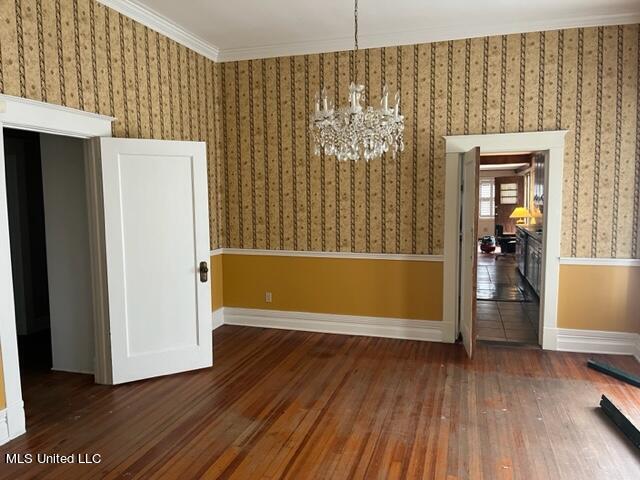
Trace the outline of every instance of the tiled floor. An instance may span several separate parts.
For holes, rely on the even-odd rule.
[[[522,343],[535,345],[538,341],[537,337],[538,327],[539,305],[538,298],[519,273],[513,257],[495,257],[494,255],[478,254],[477,302],[478,340],[496,341]]]

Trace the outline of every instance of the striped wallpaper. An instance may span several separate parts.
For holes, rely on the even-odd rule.
[[[208,149],[212,246],[217,246],[219,209],[216,169],[216,98],[215,91],[217,67],[213,62],[166,37],[93,0],[1,0],[0,5],[0,92],[117,117],[112,134],[119,137],[198,140],[207,141]]]
[[[377,103],[383,82],[402,91],[402,108],[406,118],[406,148],[397,162],[389,156],[367,163],[338,163],[331,157],[315,156],[310,142],[308,120],[315,92],[324,86],[344,100],[353,73],[352,52],[343,52],[216,64],[169,39],[92,0],[7,0],[0,2],[0,92],[116,116],[114,136],[200,140],[208,141],[212,247],[442,254],[443,247],[444,134],[568,129],[563,202],[562,256],[639,258],[638,221],[640,206],[640,111],[638,107],[639,47],[638,25],[531,33],[359,51],[356,60],[360,81],[366,85],[371,103]]]
[[[365,84],[372,104],[377,104],[383,82],[402,91],[402,108],[406,118],[405,149],[396,162],[390,156],[367,163],[337,163],[333,158],[313,155],[308,123],[315,93],[324,86],[344,104],[353,72],[352,51],[219,64],[222,151],[219,164],[225,216],[221,244],[234,248],[442,254],[443,246],[444,135],[568,129],[565,159],[562,246],[562,256],[637,258],[640,182],[639,25],[631,25],[509,35],[359,51],[356,58],[360,82]]]

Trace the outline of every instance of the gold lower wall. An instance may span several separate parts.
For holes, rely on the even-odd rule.
[[[211,282],[212,310],[216,310],[223,306],[223,280],[222,259],[222,255],[215,255],[210,258],[211,274]]]
[[[588,265],[561,265],[560,272],[558,315],[557,327],[562,328],[640,333],[640,267]]]
[[[220,254],[223,273],[222,292],[215,293],[213,298],[214,310],[223,295],[223,306],[306,312],[385,317],[442,321],[443,271],[443,262],[340,258]],[[272,292],[272,303],[265,302],[266,291]],[[219,260],[212,256],[212,265]]]

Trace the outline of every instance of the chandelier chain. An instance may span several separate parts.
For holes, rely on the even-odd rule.
[[[357,64],[357,53],[359,48],[358,41],[358,0],[354,0],[354,50],[352,58],[352,65],[354,76],[353,80],[357,82],[358,77]]]

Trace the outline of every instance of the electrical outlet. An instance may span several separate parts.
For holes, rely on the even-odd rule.
[[[269,291],[265,292],[265,302],[270,303],[272,302],[272,292],[267,292]]]

